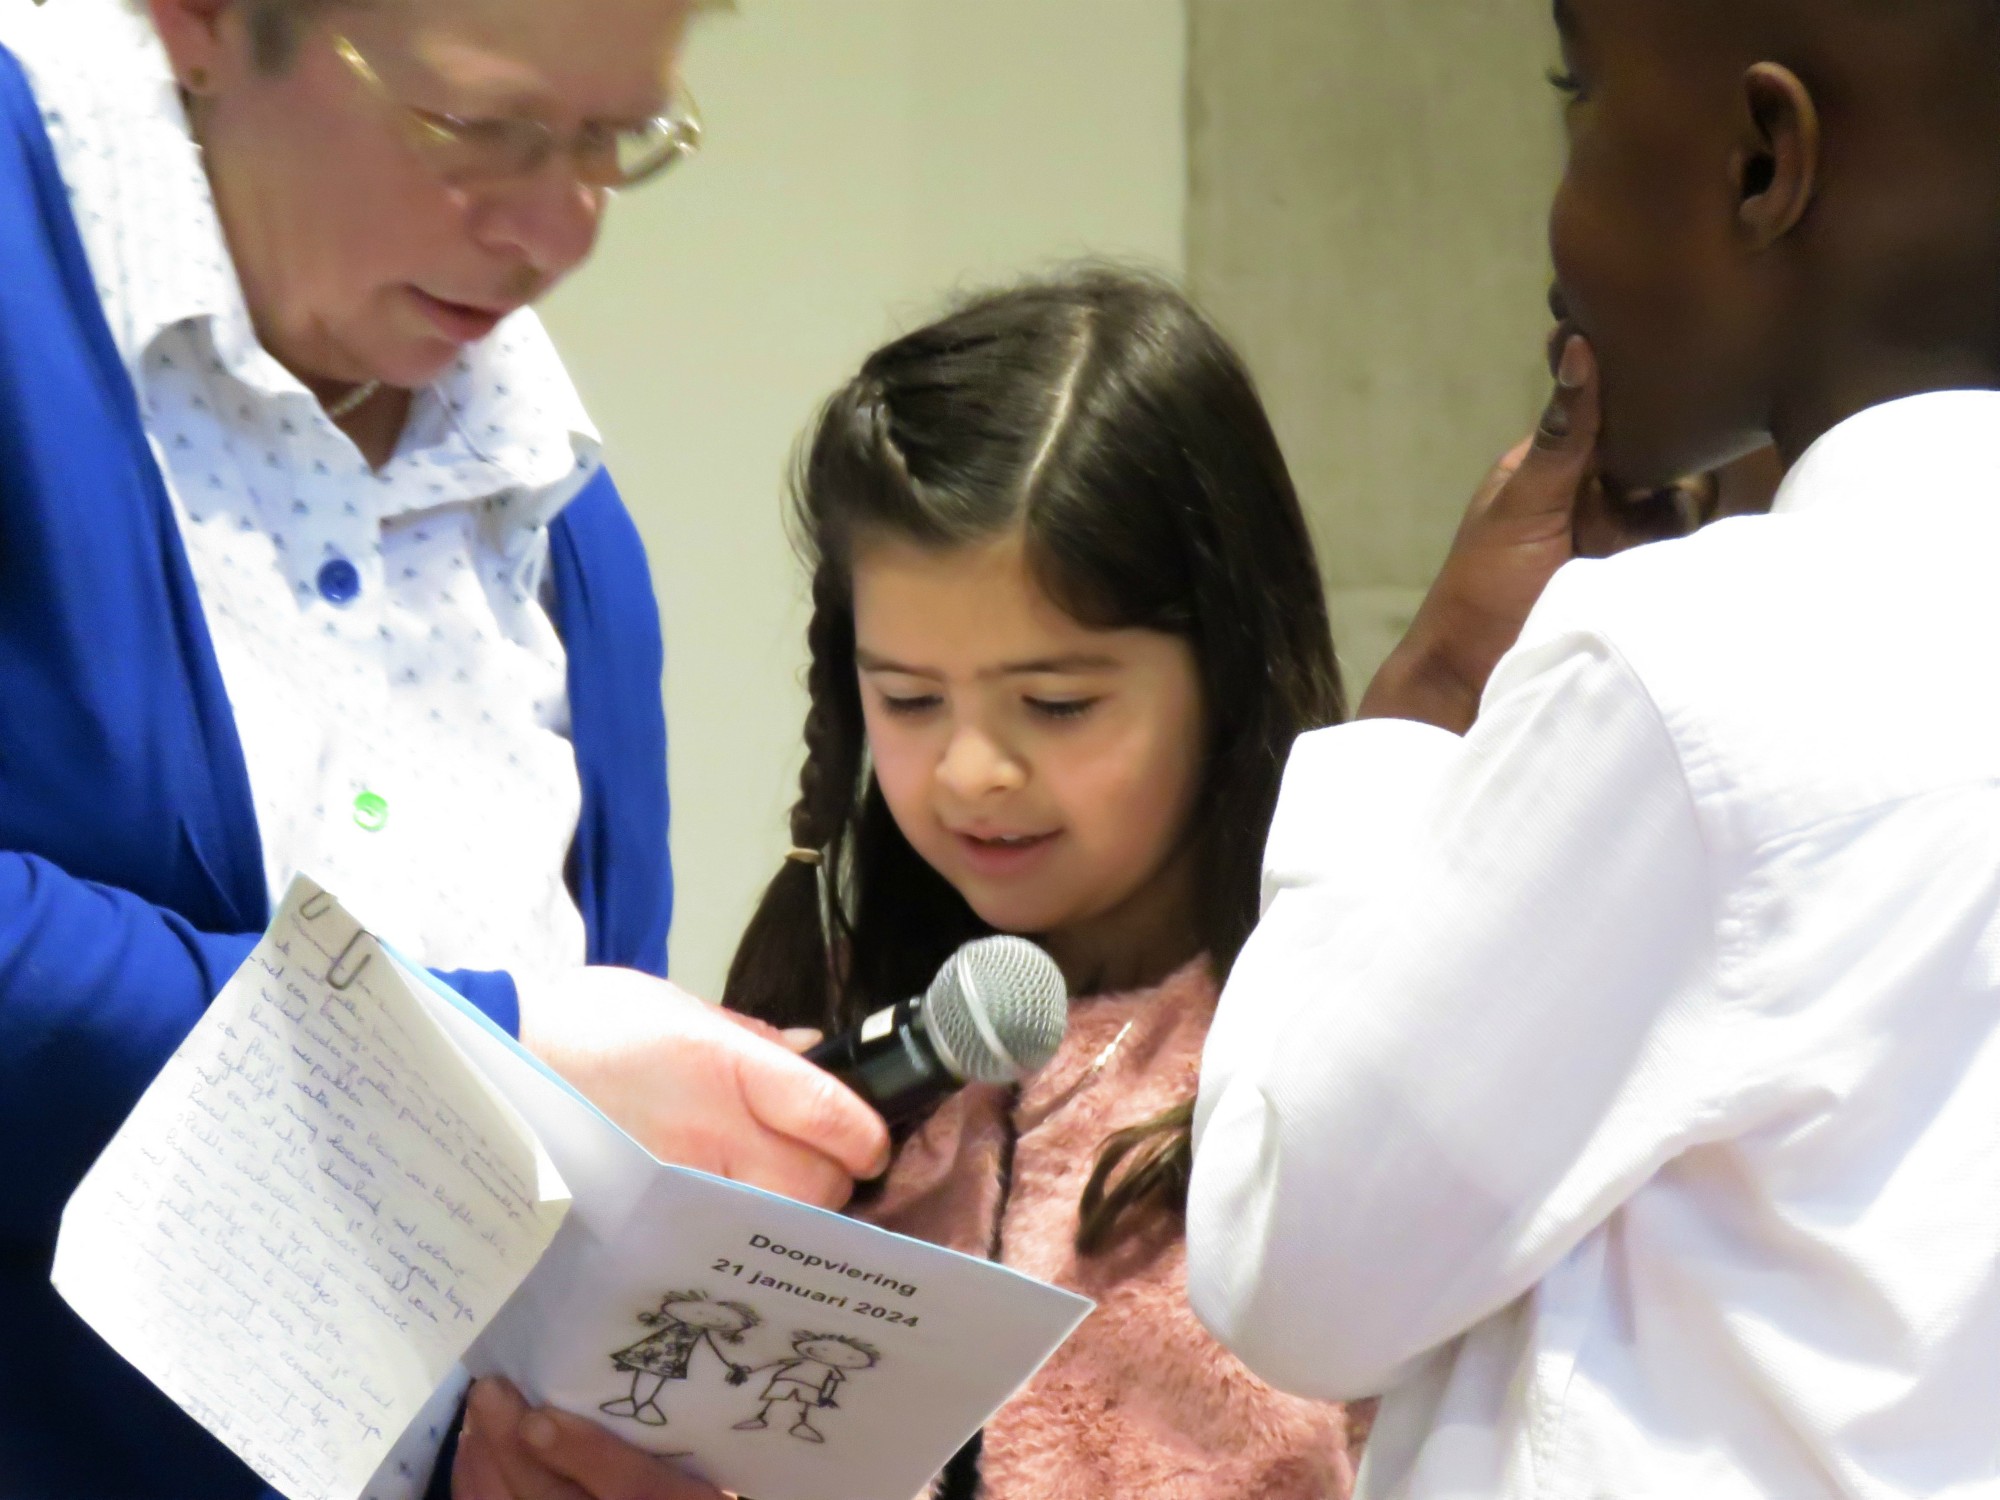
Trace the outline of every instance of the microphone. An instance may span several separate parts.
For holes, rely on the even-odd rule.
[[[1053,1057],[1065,1036],[1068,1014],[1068,988],[1055,962],[1035,944],[1012,936],[991,936],[964,945],[946,963],[925,993],[870,1015],[858,1028],[825,1041],[803,1055],[838,1078],[894,1125],[909,1122],[970,1082],[1011,1083],[1039,1069]]]

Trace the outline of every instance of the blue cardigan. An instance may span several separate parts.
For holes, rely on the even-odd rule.
[[[259,837],[243,752],[164,484],[142,429],[136,397],[105,320],[35,100],[16,58],[0,47],[0,1138],[8,1157],[0,1178],[0,1497],[10,1500],[230,1499],[263,1491],[253,1476],[106,1347],[54,1294],[47,1280],[60,1209],[89,1165],[269,920]],[[671,901],[660,626],[640,539],[609,478],[599,475],[551,528],[555,621],[568,649],[573,736],[584,798],[568,876],[587,924],[590,960],[664,973]],[[514,984],[504,973],[447,976],[502,1025],[518,1027]]]

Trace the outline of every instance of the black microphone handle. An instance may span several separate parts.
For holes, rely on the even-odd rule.
[[[964,1085],[945,1066],[929,1039],[918,999],[910,999],[870,1017],[857,1028],[827,1040],[803,1054],[806,1060],[833,1074],[878,1111],[891,1126],[902,1124],[930,1110],[941,1099]]]

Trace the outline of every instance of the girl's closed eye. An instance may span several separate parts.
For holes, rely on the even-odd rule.
[[[1086,716],[1104,700],[1101,696],[1078,698],[1050,698],[1027,696],[1023,701],[1033,715],[1038,717],[1058,722],[1078,720]]]
[[[942,696],[935,693],[897,694],[879,689],[878,696],[883,710],[892,716],[909,718],[921,716],[933,712],[942,706]]]

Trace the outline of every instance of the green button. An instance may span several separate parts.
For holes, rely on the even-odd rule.
[[[371,792],[363,792],[356,797],[354,804],[355,821],[360,828],[371,833],[379,831],[387,824],[389,813],[388,804],[384,798]]]

